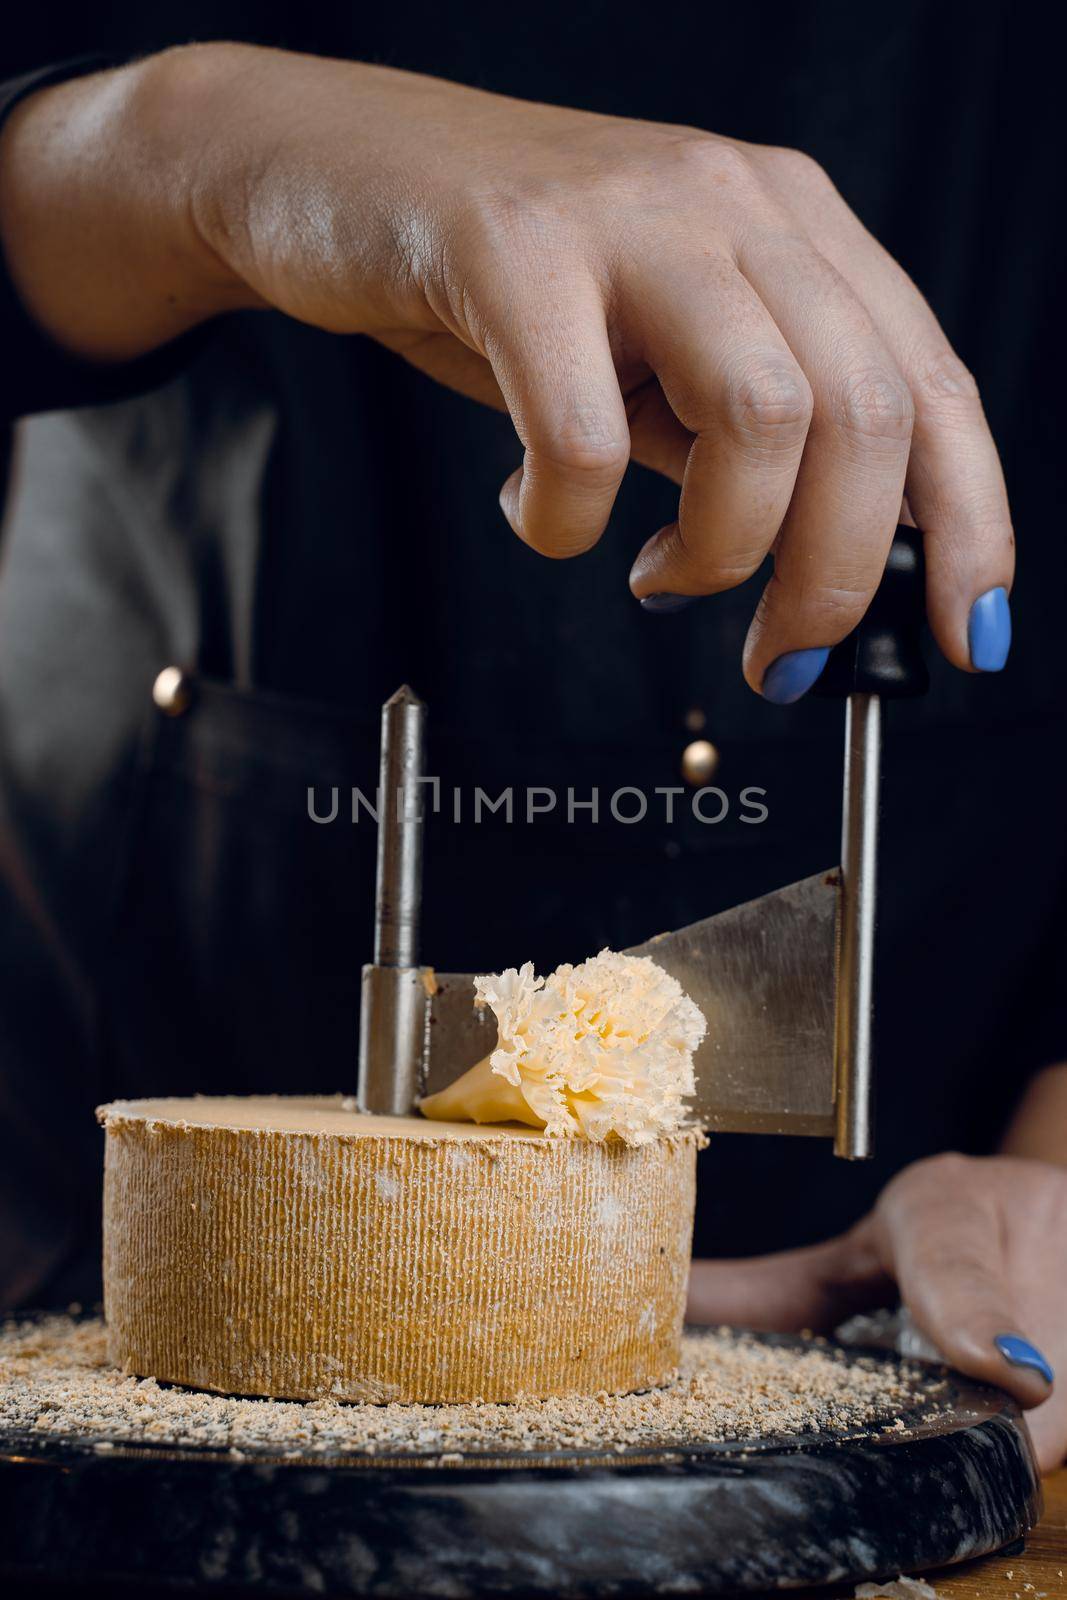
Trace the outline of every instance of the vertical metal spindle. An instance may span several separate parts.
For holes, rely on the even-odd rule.
[[[872,1034],[874,942],[876,912],[878,811],[881,744],[881,708],[879,695],[855,693],[848,697],[846,713],[842,843],[842,880],[835,1051],[835,1154],[851,1159],[867,1159],[873,1152],[872,1100],[873,1080]]]
[[[425,707],[408,685],[401,686],[382,707],[374,963],[386,967],[414,967],[418,961],[422,855],[422,797],[418,782],[422,779]]]
[[[423,766],[425,706],[405,684],[382,707],[374,955],[374,964],[363,968],[358,1102],[365,1111],[396,1115],[409,1113],[420,1091],[426,994],[418,962],[423,826],[423,798],[419,783]]]

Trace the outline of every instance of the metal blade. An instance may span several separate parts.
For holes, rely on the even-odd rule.
[[[836,916],[840,875],[835,868],[682,929],[659,935],[627,953],[649,956],[676,978],[705,1014],[709,1032],[696,1057],[696,1118],[705,1126],[722,1131],[832,1135],[834,1127],[833,1064],[835,1013]],[[427,974],[428,1012],[423,1068],[424,1092],[435,1092],[494,1049],[497,1025],[491,1011],[475,1009],[472,974]]]
[[[834,1128],[835,969],[840,873],[834,868],[677,931],[661,934],[627,953],[649,956],[674,976],[707,1017],[708,1032],[695,1058],[697,1118],[704,1126],[722,1131],[832,1135]]]
[[[449,1086],[461,1073],[487,1056],[497,1045],[497,1024],[495,1014],[487,1007],[478,1009],[475,1004],[474,976],[470,974],[442,973],[432,972],[426,985],[429,995],[423,1067],[424,1085],[423,1093],[434,1093]]]

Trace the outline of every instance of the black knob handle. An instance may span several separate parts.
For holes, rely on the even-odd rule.
[[[897,530],[881,582],[862,621],[833,650],[812,692],[823,697],[843,698],[854,693],[872,693],[888,698],[909,698],[924,694],[929,686],[929,675],[922,651],[922,635],[925,622],[925,570],[921,533],[902,525]]]

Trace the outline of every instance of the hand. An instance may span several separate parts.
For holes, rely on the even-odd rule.
[[[689,1315],[692,1321],[736,1324],[757,1329],[829,1331],[857,1311],[891,1303],[895,1286],[914,1320],[951,1365],[976,1378],[1005,1389],[1032,1412],[1029,1422],[1041,1468],[1050,1471],[1067,1457],[1067,1385],[1054,1390],[1035,1365],[1007,1358],[995,1342],[1006,1335],[1023,1340],[1056,1371],[1067,1371],[1067,1170],[1049,1163],[1008,1157],[972,1158],[946,1154],[915,1163],[889,1182],[874,1210],[846,1235],[815,1247],[744,1261],[694,1261],[690,1285]]]
[[[878,582],[903,500],[926,537],[930,623],[946,656],[961,668],[1003,663],[967,639],[974,602],[1011,584],[1014,551],[1002,474],[975,387],[915,286],[855,218],[816,163],[794,151],[754,146],[684,127],[642,123],[510,100],[422,76],[236,45],[209,45],[168,52],[117,73],[43,92],[14,114],[0,186],[7,253],[25,300],[55,336],[91,357],[120,358],[231,305],[270,305],[326,330],[370,334],[440,381],[510,413],[526,454],[500,495],[507,521],[530,546],[551,557],[576,556],[599,539],[630,456],[681,484],[678,521],[649,538],[631,573],[632,592],[659,608],[742,583],[773,548],[775,565],[746,640],[745,676],[774,699],[796,699],[865,609]]]

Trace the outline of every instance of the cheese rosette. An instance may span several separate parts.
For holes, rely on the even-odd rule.
[[[676,980],[649,958],[604,951],[577,965],[563,964],[546,978],[535,975],[532,963],[476,979],[476,1005],[490,1007],[498,1023],[498,1042],[493,1052],[445,1089],[420,1101],[419,1110],[429,1118],[482,1123],[516,1121],[545,1130],[547,1134],[601,1141],[612,1135],[634,1146],[674,1133],[684,1126],[688,1110],[685,1099],[695,1091],[693,1055],[706,1034],[706,1018]]]

